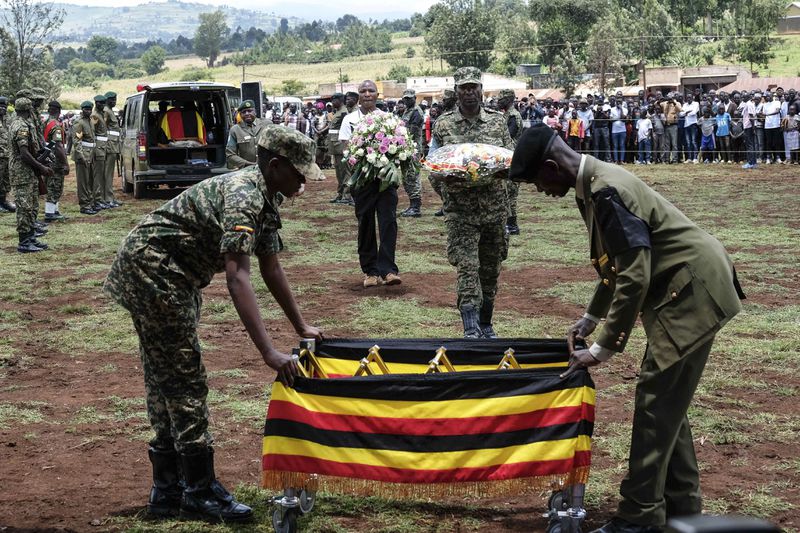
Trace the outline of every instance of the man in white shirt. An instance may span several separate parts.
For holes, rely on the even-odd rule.
[[[697,115],[699,111],[699,103],[694,100],[692,94],[687,94],[685,103],[683,104],[681,114],[685,119],[684,130],[687,158],[684,162],[690,162],[697,163],[698,141],[698,134]]]
[[[755,147],[756,159],[765,162],[764,157],[765,143],[764,122],[763,109],[762,92],[757,92],[752,96],[752,101],[755,110],[753,116],[755,139]]]
[[[754,123],[756,110],[755,103],[751,100],[748,91],[742,92],[742,101],[739,107],[742,114],[742,122],[745,138],[745,142],[747,161],[742,167],[744,169],[751,169],[756,168],[757,162],[756,141]]]
[[[612,154],[612,161],[618,164],[625,164],[626,127],[624,121],[627,117],[627,111],[623,106],[623,102],[615,97],[610,97],[609,100],[610,109],[609,114],[609,120],[611,120]]]
[[[775,163],[781,163],[782,139],[780,126],[781,116],[781,102],[773,98],[773,96],[768,90],[764,95],[764,101],[762,105],[762,113],[764,117],[764,125],[765,147],[764,156],[766,164]]]

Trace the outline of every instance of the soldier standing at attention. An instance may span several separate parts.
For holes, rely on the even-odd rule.
[[[456,97],[454,89],[444,89],[442,98],[440,115],[453,110],[456,103]],[[442,185],[441,180],[437,178],[435,174],[429,174],[428,179],[435,193],[442,199]],[[433,214],[438,217],[444,216],[444,209],[441,208]],[[429,153],[433,152],[432,143],[429,147]]]
[[[636,388],[628,473],[620,487],[621,500],[615,518],[593,533],[647,533],[661,531],[670,517],[698,514],[702,511],[698,469],[687,412],[713,344],[716,332],[741,310],[741,292],[731,260],[722,245],[634,175],[618,167],[572,151],[561,137],[546,127],[532,127],[523,134],[516,148],[508,178],[533,184],[548,196],[563,197],[574,187],[578,207],[588,229],[592,263],[601,278],[583,317],[569,331],[570,365],[563,378],[579,368],[593,367],[623,351],[639,315],[648,341]],[[587,349],[574,350],[575,341],[589,337],[603,317],[607,320],[595,342]]]
[[[226,148],[227,164],[228,169],[239,169],[257,164],[257,139],[264,123],[256,117],[255,103],[251,100],[244,100],[237,109],[242,121],[231,128]]]
[[[501,180],[489,179],[474,184],[450,179],[442,174],[444,208],[447,231],[447,253],[449,262],[457,268],[457,303],[463,321],[465,338],[495,338],[492,321],[498,279],[502,261],[507,258],[508,238],[505,228],[508,213],[505,183]],[[474,67],[462,67],[454,73],[455,89],[458,101],[455,109],[440,116],[435,123],[430,151],[449,144],[464,143],[486,143],[510,149],[514,146],[503,114],[482,108],[482,86],[480,70]]]
[[[0,213],[15,212],[16,208],[8,199],[8,195],[11,191],[8,163],[9,161],[9,130],[10,122],[7,113],[8,100],[5,96],[0,96]]]
[[[498,99],[498,108],[504,113],[511,138],[516,143],[523,131],[521,115],[514,105],[515,95],[514,91],[510,89],[504,89],[499,92]],[[509,212],[506,224],[507,231],[511,235],[519,235],[520,231],[517,222],[517,202],[519,191],[519,184],[514,182],[507,182],[507,194],[509,206]]]
[[[104,111],[107,99],[102,93],[94,97],[95,107],[90,116],[90,121],[92,125],[95,141],[94,154],[94,158],[92,166],[92,180],[91,184],[92,196],[94,203],[94,210],[99,211],[113,207],[103,201],[103,192],[105,184],[106,174],[106,168],[105,164],[107,155],[109,138],[106,123]]]
[[[424,112],[416,103],[416,94],[414,89],[406,89],[403,94],[402,101],[405,105],[405,110],[401,117],[405,123],[410,136],[417,146],[419,157],[423,156],[424,122]],[[416,218],[421,216],[421,200],[422,190],[419,172],[419,167],[410,164],[403,177],[403,185],[411,205],[399,215],[403,217],[412,217]]]
[[[345,147],[345,143],[339,141],[339,131],[345,116],[349,113],[348,109],[343,104],[344,95],[341,93],[333,93],[331,101],[334,112],[328,132],[329,151],[332,155],[338,185],[337,194],[330,202],[332,203],[352,205],[353,202],[345,183],[349,173],[346,163],[342,160]]]
[[[72,128],[72,158],[75,163],[78,201],[79,200],[80,213],[88,215],[94,215],[98,213],[94,208],[93,179],[93,172],[94,152],[96,147],[94,129],[91,119],[93,104],[88,100],[81,103],[81,114],[75,121]]]
[[[215,477],[212,438],[208,431],[207,380],[197,331],[201,302],[201,289],[207,286],[217,272],[226,272],[227,287],[243,325],[267,365],[277,372],[279,381],[290,386],[299,371],[296,360],[274,348],[264,325],[250,279],[251,255],[258,256],[261,277],[300,337],[322,339],[320,330],[305,323],[277,255],[284,248],[278,230],[282,228],[276,200],[278,192],[288,197],[302,193],[305,181],[318,175],[313,141],[298,131],[268,124],[258,136],[258,165],[204,180],[155,210],[130,232],[121,245],[106,280],[103,290],[130,312],[139,338],[148,414],[155,436],[150,442],[149,455],[153,469],[153,483],[147,508],[151,514],[229,522],[247,521],[252,517],[252,509],[237,502]]]
[[[47,192],[45,206],[45,223],[63,221],[67,219],[60,213],[58,204],[63,194],[64,180],[65,176],[69,174],[69,165],[64,144],[66,137],[64,128],[60,120],[61,106],[58,101],[51,101],[48,105],[48,117],[44,127],[44,141],[52,144],[55,157],[51,165],[53,173],[46,181]]]
[[[41,148],[31,114],[32,104],[28,98],[17,98],[15,103],[16,117],[9,128],[9,166],[10,180],[15,194],[17,229],[19,239],[18,252],[23,253],[39,252],[48,248],[46,244],[40,242],[36,238],[45,234],[46,230],[36,228],[35,223],[38,210],[38,181],[37,174],[49,177],[52,173],[51,169],[36,161],[35,155]]]
[[[103,114],[107,130],[108,140],[106,146],[106,155],[104,173],[104,177],[101,189],[101,196],[102,202],[111,208],[115,208],[123,205],[115,199],[114,188],[114,179],[121,149],[121,130],[118,118],[114,110],[117,102],[117,94],[112,91],[105,93],[106,100]]]

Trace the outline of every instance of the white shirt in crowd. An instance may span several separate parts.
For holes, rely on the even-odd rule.
[[[690,103],[685,103],[682,108],[685,118],[685,126],[687,127],[693,124],[697,124],[697,115],[699,111],[699,102],[694,101]]]
[[[610,109],[609,116],[612,121],[612,133],[626,133],[626,128],[623,119],[626,118],[627,114],[626,110],[621,106],[613,107]]]
[[[770,102],[763,102],[762,112],[765,116],[764,127],[766,129],[772,129],[779,128],[781,119],[780,112],[780,102],[774,99]]]
[[[588,107],[586,111],[582,111],[579,109],[577,113],[579,118],[582,120],[586,138],[587,137],[591,137],[591,132],[590,127],[594,120],[594,114]]]
[[[638,137],[639,141],[645,140],[650,138],[650,134],[652,130],[652,121],[648,118],[642,118],[637,121]]]
[[[366,115],[361,110],[360,105],[356,110],[346,115],[342,122],[341,126],[340,126],[338,139],[341,141],[349,141],[352,136],[353,126],[362,120]],[[371,114],[384,114],[384,112],[376,108]]]

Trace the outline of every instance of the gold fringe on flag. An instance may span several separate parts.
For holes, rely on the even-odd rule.
[[[389,499],[408,500],[428,500],[452,497],[480,499],[522,495],[537,494],[547,490],[557,490],[577,484],[587,484],[590,466],[581,466],[568,473],[558,475],[472,482],[434,483],[429,484],[393,483],[364,479],[350,478],[281,471],[262,471],[262,487],[269,490],[282,491],[287,488],[303,488],[341,494],[360,496],[375,496]]]

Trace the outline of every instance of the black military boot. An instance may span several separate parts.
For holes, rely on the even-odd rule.
[[[421,217],[421,199],[412,199],[410,202],[410,206],[399,215],[405,217],[412,217],[416,218]]]
[[[494,302],[488,302],[485,298],[479,313],[479,326],[481,333],[481,337],[490,339],[497,338],[497,334],[493,329],[492,322]]]
[[[30,235],[20,236],[17,251],[20,253],[33,253],[42,251],[46,248],[39,247],[34,241],[34,238],[32,234]]]
[[[34,237],[30,239],[30,242],[43,250],[45,250],[50,249],[48,245],[40,241],[36,238],[36,237],[40,236],[36,233]]]
[[[11,212],[16,212],[16,206],[8,200],[5,194],[0,197],[0,208],[2,211]]]
[[[481,331],[479,326],[477,309],[471,304],[464,304],[460,309],[464,330],[464,338],[481,338]]]
[[[443,208],[441,208],[433,214],[435,215],[433,216],[439,217],[443,217],[445,214]]]
[[[215,522],[238,522],[249,521],[253,515],[252,508],[237,502],[214,477],[213,458],[213,452],[207,449],[198,453],[190,454],[181,454],[181,460],[186,486],[182,498],[180,508],[180,517],[187,519],[197,519]]]
[[[174,449],[164,450],[150,447],[148,453],[153,469],[153,485],[150,492],[147,508],[149,514],[161,517],[173,517],[179,515],[184,486],[181,481],[179,465],[180,461],[178,453]]]
[[[517,216],[510,216],[507,220],[506,228],[509,235],[519,235],[520,231],[517,222]]]

